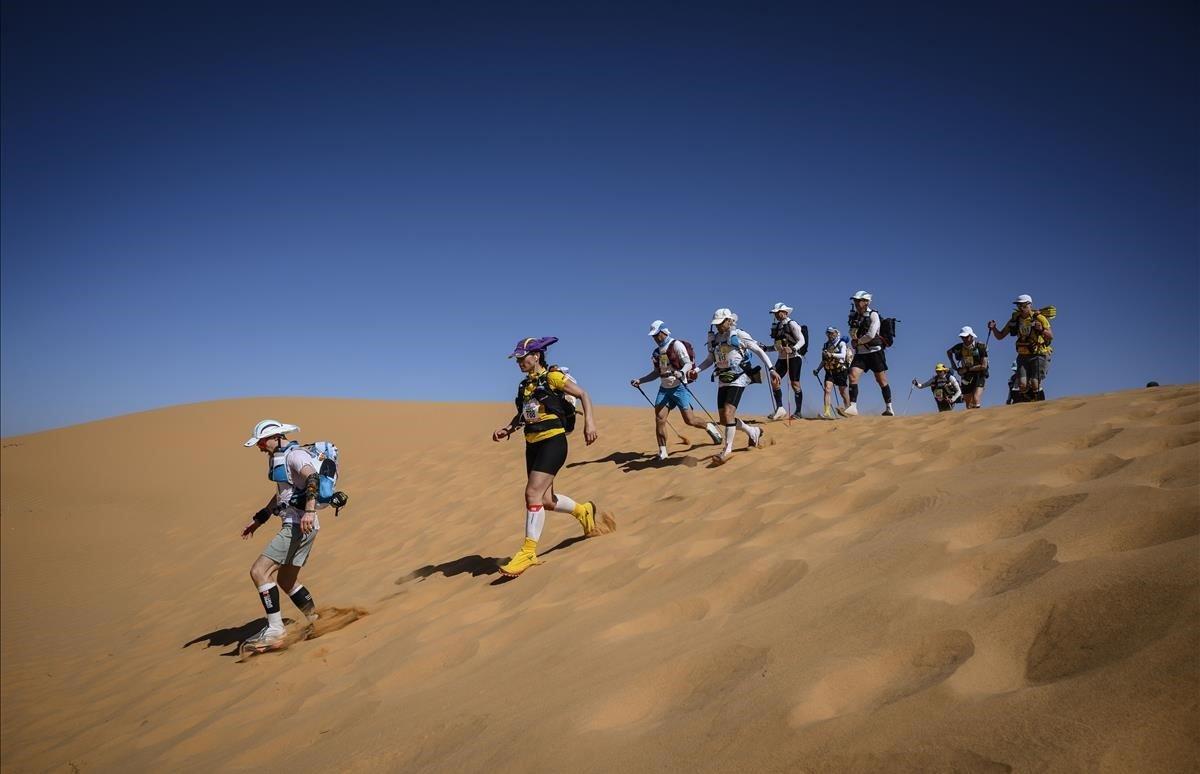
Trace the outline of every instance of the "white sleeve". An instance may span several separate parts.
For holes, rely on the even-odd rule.
[[[954,393],[950,400],[953,402],[962,396],[962,390],[959,381],[952,374],[950,377],[950,381],[954,388]]]
[[[793,346],[794,349],[798,351],[804,347],[806,342],[801,325],[793,320],[790,323],[797,341]]]
[[[305,451],[301,449],[295,449],[287,454],[286,458],[286,462],[289,474],[289,478],[297,488],[302,488],[307,475],[304,471],[306,467],[311,468],[313,472],[317,472],[316,467],[313,463],[312,457]]]
[[[737,335],[742,341],[744,347],[758,356],[764,362],[765,366],[769,369],[773,367],[772,361],[759,343],[754,339],[743,331],[739,331]]]
[[[879,313],[873,310],[870,312],[870,321],[869,328],[866,335],[870,340],[874,340],[879,334],[881,325]]]
[[[679,369],[681,372],[686,373],[692,368],[693,363],[688,354],[687,349],[680,340],[676,339],[672,342],[672,347],[677,347],[676,351],[681,361],[682,365]]]

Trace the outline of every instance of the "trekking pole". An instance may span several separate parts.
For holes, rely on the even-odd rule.
[[[901,415],[907,415],[907,409],[911,400],[912,394],[913,394],[914,386],[910,384],[910,390],[907,398],[906,399],[904,413]]]
[[[669,421],[669,419],[664,418],[666,423],[677,436],[683,444],[687,444],[691,442],[677,430]],[[644,391],[640,385],[635,386],[650,405],[657,410],[657,407]]]
[[[693,392],[691,391],[686,382],[681,381],[681,382],[689,394],[696,403],[704,412],[708,417],[711,423],[718,426],[718,422],[700,402]]]

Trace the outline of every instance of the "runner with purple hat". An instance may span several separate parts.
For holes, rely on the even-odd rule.
[[[515,359],[525,377],[519,385],[515,400],[517,411],[509,424],[494,431],[491,438],[496,442],[510,436],[523,427],[526,443],[527,484],[525,489],[526,525],[524,544],[509,561],[500,567],[500,573],[514,578],[538,563],[536,547],[544,526],[546,509],[572,514],[580,523],[585,538],[615,530],[611,515],[602,514],[598,525],[595,501],[578,503],[571,498],[554,492],[554,479],[566,461],[568,449],[567,436],[575,427],[576,408],[566,397],[577,397],[584,415],[584,440],[589,446],[597,437],[592,404],[586,391],[556,366],[547,364],[545,351],[558,340],[555,336],[520,339],[509,357]]]

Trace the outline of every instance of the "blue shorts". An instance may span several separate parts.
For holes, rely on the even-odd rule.
[[[682,385],[671,388],[666,388],[660,387],[655,400],[654,404],[656,408],[665,405],[669,408],[677,408],[681,410],[691,410],[693,405],[689,391]]]

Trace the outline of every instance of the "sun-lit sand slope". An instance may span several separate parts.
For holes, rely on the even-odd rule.
[[[722,468],[705,467],[712,450],[698,430],[665,466],[648,459],[654,443],[649,411],[601,409],[599,443],[586,449],[577,430],[558,488],[616,514],[617,532],[582,542],[571,516],[551,513],[540,548],[545,564],[502,583],[494,564],[519,547],[523,526],[523,442],[491,443],[488,434],[510,416],[510,407],[294,399],[234,401],[185,406],[3,441],[2,458],[2,761],[4,771],[693,771],[1110,772],[1195,770],[1200,756],[1200,537],[1200,389],[1189,385],[954,414],[768,425],[769,448],[738,453]],[[238,663],[236,642],[263,624],[248,568],[271,532],[241,542],[240,528],[270,494],[261,453],[239,445],[262,415],[299,423],[305,440],[332,439],[341,446],[350,505],[337,520],[327,511],[305,579],[330,622],[322,637]]]

